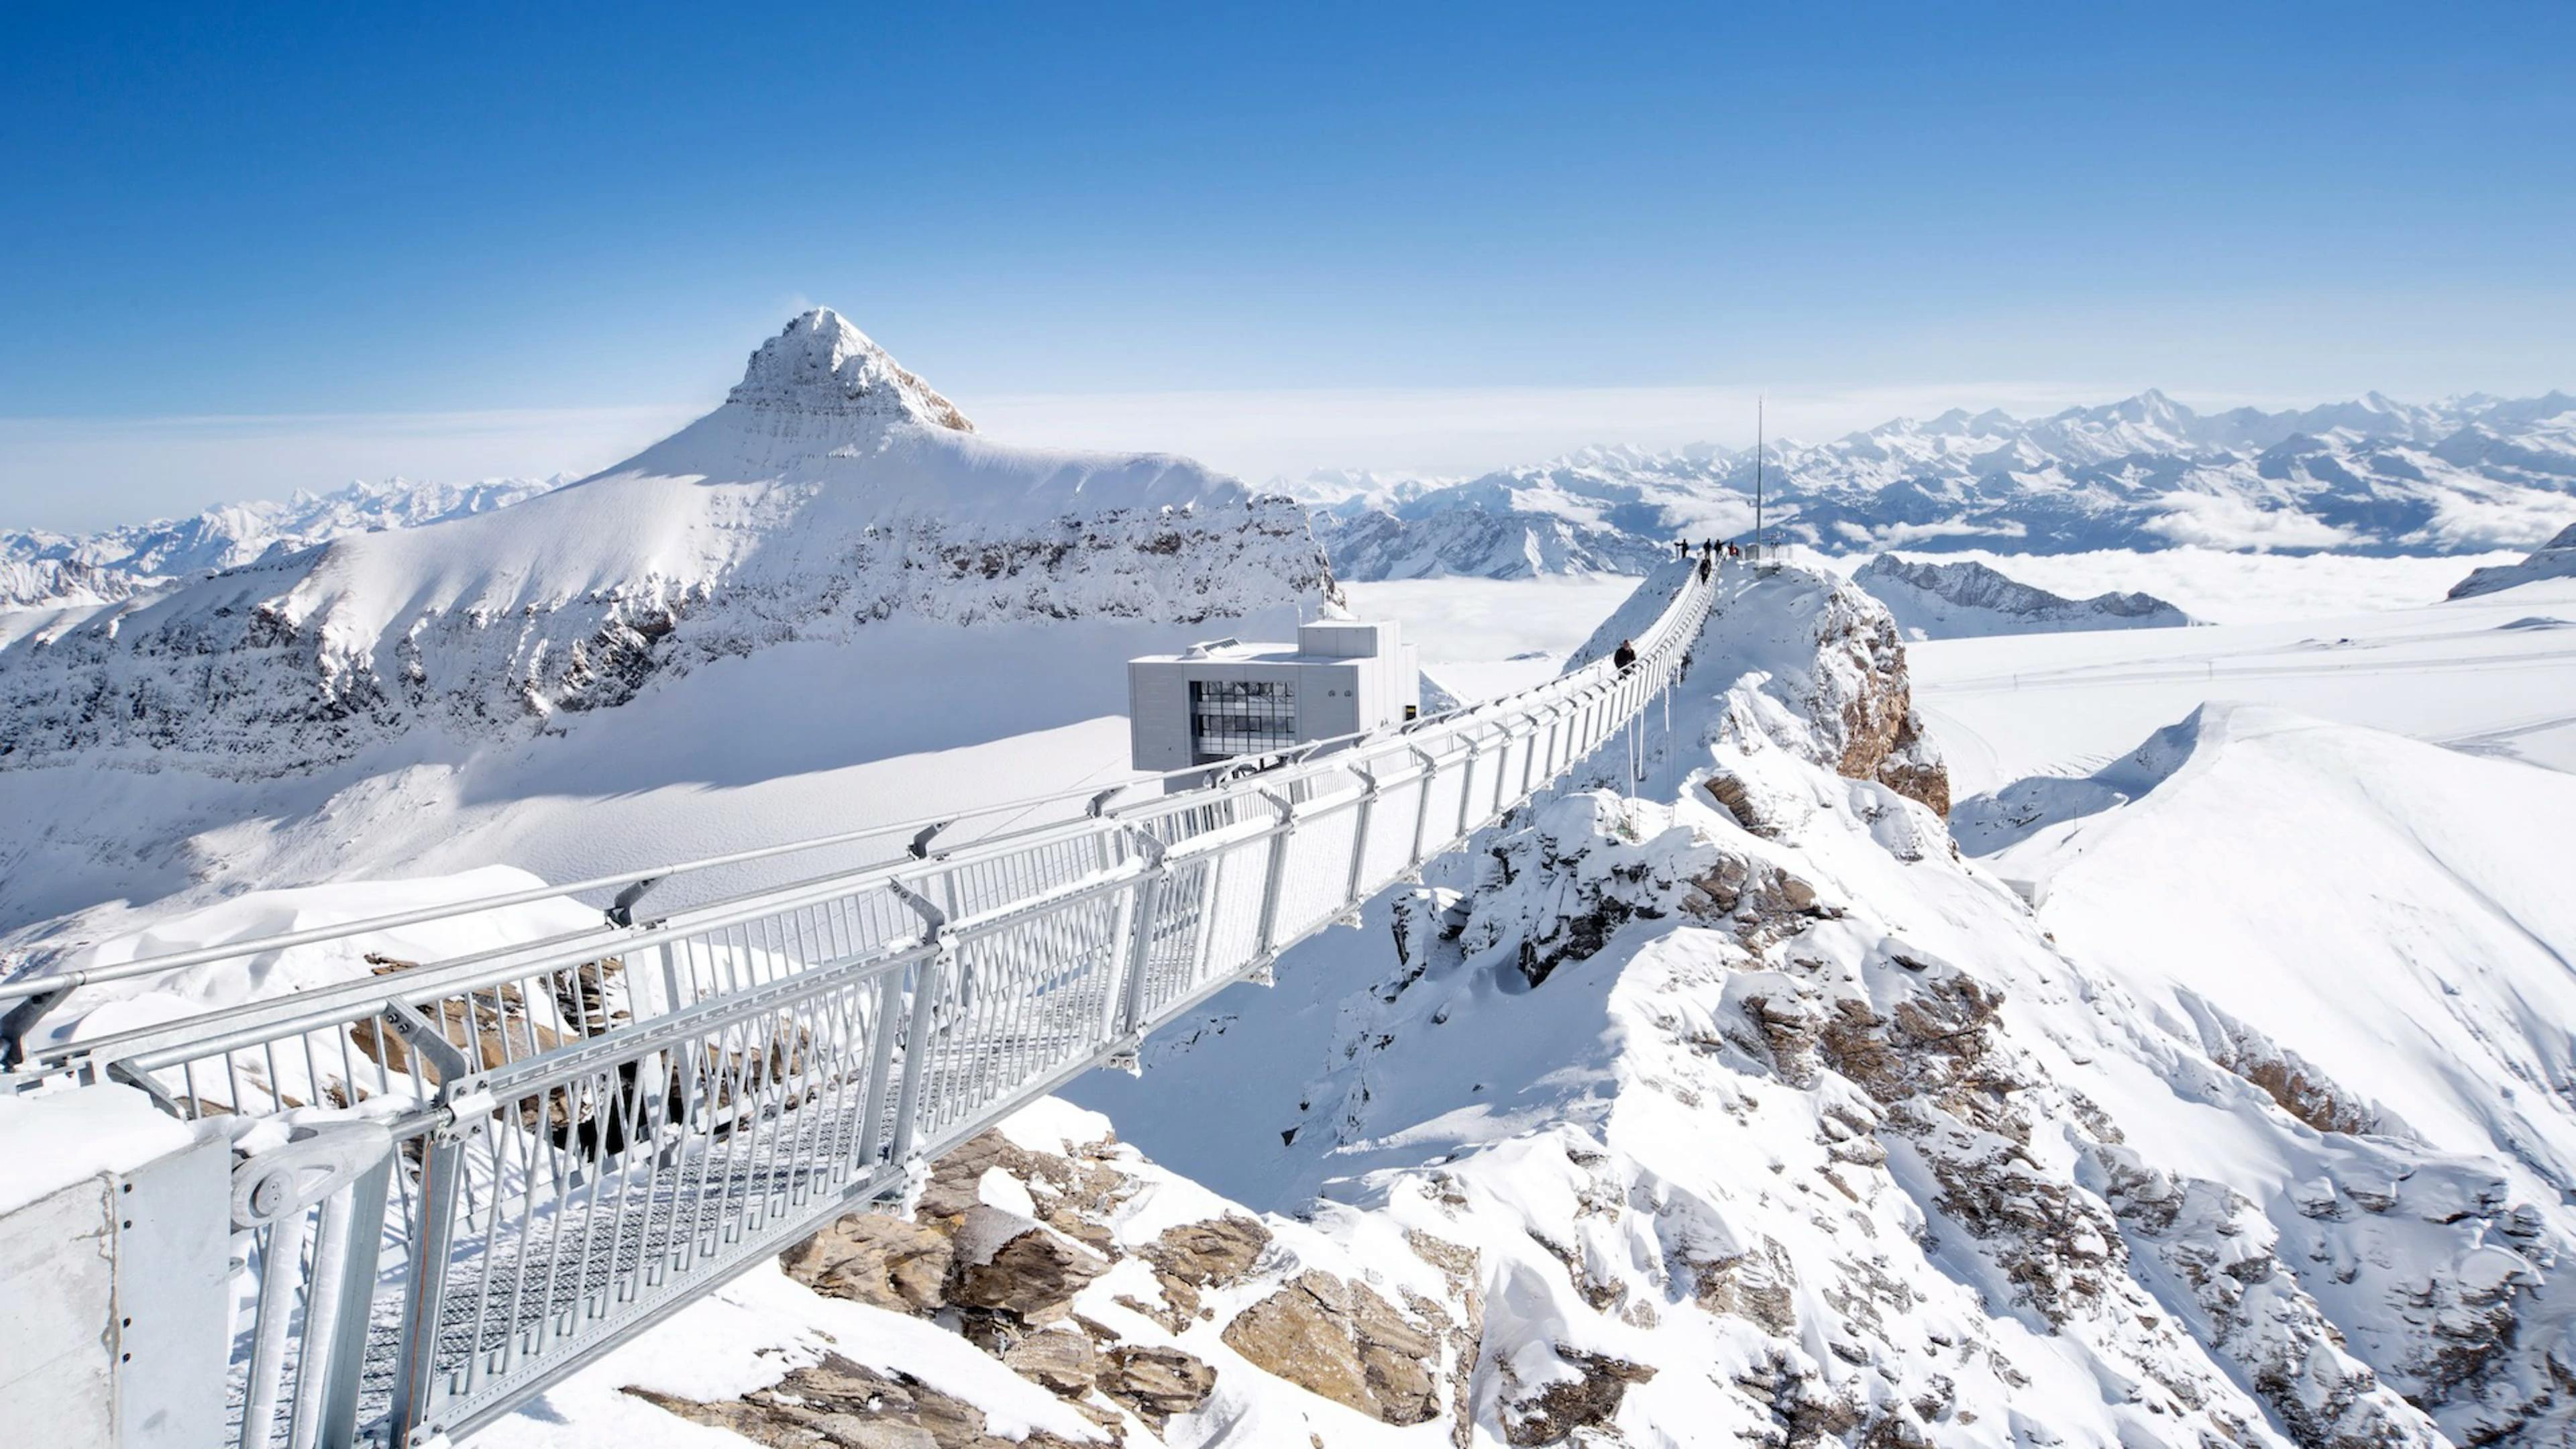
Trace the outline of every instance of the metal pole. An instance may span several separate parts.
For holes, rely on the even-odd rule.
[[[299,1210],[283,1215],[271,1224],[262,1258],[259,1307],[248,1374],[242,1433],[243,1444],[265,1446],[271,1440],[283,1376],[289,1323],[293,1313],[296,1280],[301,1268],[309,1210]]]
[[[954,961],[954,945],[942,932],[932,959],[918,963],[912,1006],[908,1019],[904,1074],[899,1090],[890,1161],[898,1167],[905,1163],[911,1152],[929,1064],[935,1012]]]
[[[1273,836],[1268,856],[1263,898],[1256,939],[1256,957],[1265,960],[1274,955],[1278,911],[1284,880],[1289,842],[1294,830],[1294,811],[1290,800],[1264,788],[1258,793],[1273,803],[1279,814],[1279,831]]]
[[[1375,805],[1381,789],[1375,774],[1367,769],[1354,767],[1354,771],[1364,783],[1362,797],[1357,807],[1350,862],[1344,895],[1345,902],[1358,898],[1363,884],[1362,874],[1367,857],[1369,833]]]
[[[453,1254],[457,1200],[465,1172],[461,1139],[444,1128],[427,1139],[421,1177],[421,1221],[415,1234],[410,1283],[397,1354],[389,1442],[398,1449],[428,1440],[447,1272]]]
[[[1421,773],[1417,788],[1417,808],[1409,859],[1410,868],[1418,870],[1424,861],[1425,832],[1431,797],[1431,787],[1436,771],[1433,757],[1418,747],[1409,747],[1411,753],[1419,763]]]
[[[349,1237],[346,1267],[336,1291],[340,1299],[332,1341],[327,1345],[328,1384],[317,1411],[317,1449],[353,1449],[361,1378],[375,1290],[390,1182],[399,1145],[347,1188]],[[307,1330],[306,1353],[314,1352],[315,1334]]]
[[[1154,870],[1139,879],[1133,891],[1125,981],[1120,997],[1120,1019],[1117,1037],[1122,1040],[1139,1033],[1149,981],[1156,909],[1162,872],[1158,863]]]
[[[897,1033],[897,1021],[902,1009],[901,972],[889,969],[880,977],[877,988],[874,1031],[857,1158],[858,1166],[863,1170],[875,1167],[886,1137],[884,1115]]]

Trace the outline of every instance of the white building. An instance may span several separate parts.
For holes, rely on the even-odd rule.
[[[1143,656],[1129,662],[1131,743],[1134,768],[1159,772],[1212,763],[1228,758],[1278,753],[1304,743],[1401,723],[1413,717],[1419,705],[1419,675],[1414,647],[1402,643],[1394,622],[1325,621],[1301,625],[1296,645],[1223,639],[1199,644],[1179,654]]]

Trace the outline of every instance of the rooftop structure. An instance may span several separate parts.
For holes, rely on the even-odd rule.
[[[1328,620],[1302,625],[1294,645],[1221,639],[1199,643],[1180,653],[1139,657],[1129,662],[1131,745],[1134,768],[1162,772],[1231,759],[1282,753],[1302,744],[1402,723],[1419,709],[1419,675],[1414,646],[1402,643],[1397,623]]]

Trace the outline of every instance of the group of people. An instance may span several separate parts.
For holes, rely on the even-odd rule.
[[[1705,539],[1699,543],[1699,577],[1702,582],[1707,582],[1718,559],[1740,560],[1743,556],[1742,548],[1734,542]],[[1614,667],[1624,674],[1638,658],[1632,641],[1623,639],[1613,654]],[[1691,557],[1692,545],[1688,539],[1676,540],[1677,559],[1685,561]]]
[[[1734,542],[1703,539],[1698,546],[1700,555],[1699,573],[1702,583],[1708,580],[1718,559],[1738,560],[1743,557],[1742,548]],[[1692,543],[1686,539],[1676,540],[1677,559],[1688,560],[1692,551]]]

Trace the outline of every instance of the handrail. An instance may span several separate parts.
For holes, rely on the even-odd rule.
[[[1091,785],[977,807],[895,821],[827,835],[530,888],[99,967],[47,973],[0,982],[0,1002],[30,998],[312,944],[617,887],[638,890],[672,878],[948,825],[973,816],[1020,814],[1046,805],[1091,800],[1147,785],[1211,773],[1224,767],[1222,762],[1139,775],[1107,791]],[[1507,695],[1470,703],[1391,729],[1381,727],[1299,744],[1292,770],[1330,749],[1400,734],[1418,739],[1482,721],[1477,718],[1608,667],[1597,659],[1580,671]],[[987,840],[1015,839],[1022,831],[983,837]],[[1224,783],[1197,787],[1222,791]]]
[[[1018,814],[1049,804],[1096,799],[1103,791],[1087,786],[975,808],[886,823],[834,834],[537,887],[99,967],[43,974],[0,983],[0,1002],[66,993],[81,986],[127,980],[276,951],[615,887],[638,889],[675,877],[840,846],[928,827],[947,826],[970,816]],[[1297,761],[1283,770],[1302,773],[1327,750],[1339,751],[1370,740],[1406,737],[1414,743],[1492,721],[1484,716],[1523,711],[1541,698],[1611,670],[1607,660],[1596,660],[1577,671],[1510,694],[1467,704],[1390,730],[1382,727],[1300,744]],[[1151,783],[1211,773],[1222,765],[1210,764],[1142,775],[1117,787],[1120,792]],[[1228,788],[1229,781],[1103,812],[1107,818]],[[976,844],[1010,840],[1067,820],[983,837]],[[14,1024],[21,1035],[34,1023],[24,1019]],[[1281,770],[1262,771],[1264,779],[1278,780]],[[858,867],[855,874],[892,861]]]
[[[1418,729],[1360,736],[1262,773],[1026,828],[708,903],[639,924],[613,923],[44,1049],[38,1070],[0,1077],[0,1085],[127,1080],[183,1118],[288,1116],[294,1141],[373,1155],[353,1184],[237,1228],[233,1251],[258,1257],[250,1351],[230,1368],[241,1415],[226,1442],[267,1445],[284,1416],[290,1443],[414,1445],[462,1437],[856,1204],[897,1191],[919,1165],[1087,1070],[1135,1063],[1143,1037],[1238,983],[1270,981],[1273,961],[1548,789],[1620,749],[1641,769],[1651,704],[1677,681],[1718,591],[1691,571],[1645,631],[1627,670],[1603,661]],[[290,1172],[255,1150],[236,1176]],[[302,1257],[307,1225],[336,1247]],[[386,1332],[338,1334],[333,1323],[379,1324]]]

